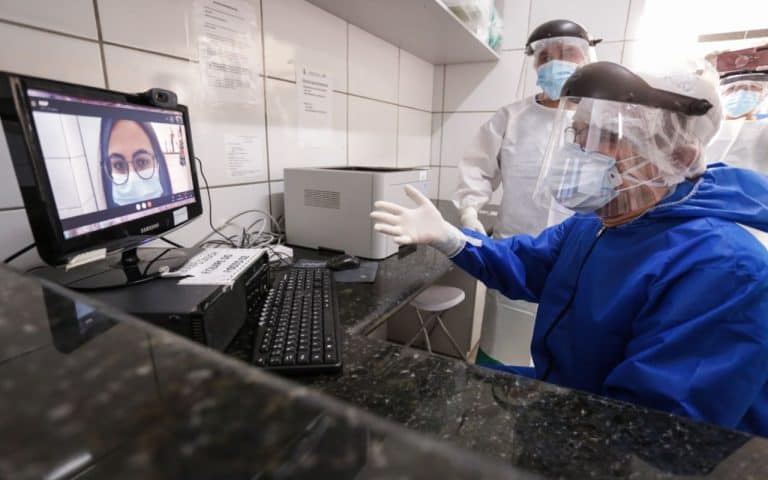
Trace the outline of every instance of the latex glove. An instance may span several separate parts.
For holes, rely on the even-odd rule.
[[[395,237],[394,241],[399,245],[410,244],[428,244],[450,257],[462,250],[466,242],[466,236],[458,229],[444,220],[434,204],[420,192],[410,185],[406,185],[405,192],[416,204],[416,208],[408,208],[392,203],[378,200],[374,205],[376,209],[369,215],[377,222],[373,228],[379,232]]]
[[[486,231],[484,227],[478,218],[478,213],[476,209],[472,207],[466,207],[461,210],[460,215],[460,222],[462,226],[467,229],[475,231],[484,235],[487,235]]]

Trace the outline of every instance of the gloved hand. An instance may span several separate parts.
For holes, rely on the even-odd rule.
[[[434,204],[420,192],[409,184],[405,188],[406,194],[417,204],[416,208],[409,209],[390,202],[378,201],[373,205],[376,209],[369,215],[377,222],[373,228],[379,232],[395,237],[394,241],[398,244],[426,244],[435,248],[448,256],[456,255],[464,246],[466,241],[466,236],[458,229],[444,220]]]
[[[484,235],[488,235],[484,227],[478,218],[478,213],[476,209],[472,207],[466,207],[460,210],[460,222],[463,228],[475,231]]]

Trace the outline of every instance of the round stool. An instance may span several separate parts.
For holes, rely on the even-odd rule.
[[[414,307],[418,316],[421,328],[411,340],[404,345],[409,348],[418,338],[421,335],[423,335],[428,351],[432,353],[431,343],[429,337],[429,328],[436,322],[445,335],[446,335],[459,357],[466,360],[466,355],[461,349],[446,327],[441,317],[443,313],[464,301],[465,297],[465,293],[461,289],[449,286],[433,285],[426,289],[410,302],[410,305]],[[421,312],[429,312],[431,315],[425,320]]]

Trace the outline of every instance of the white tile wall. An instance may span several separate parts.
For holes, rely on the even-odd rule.
[[[15,208],[22,207],[23,203],[16,179],[15,173],[5,137],[4,131],[0,128],[0,178],[6,179],[0,189],[0,209]]]
[[[436,65],[434,69],[433,84],[432,112],[438,112],[443,110],[444,81],[445,69],[445,65]]]
[[[0,231],[0,257],[5,258],[29,244],[34,242],[25,211],[20,209],[18,210],[0,211],[0,222],[3,226]],[[13,262],[12,265],[21,270],[31,267],[40,263],[40,261],[36,251],[30,251]]]
[[[305,65],[328,72],[332,75],[333,89],[340,91],[347,91],[347,26],[346,22],[303,0],[263,0],[265,59],[267,75],[295,81],[296,64]]]
[[[523,49],[527,39],[529,26],[528,23],[530,0],[505,0],[503,13],[502,15],[504,23],[504,33],[502,49]]]
[[[361,166],[396,166],[397,120],[397,106],[386,104],[366,99],[350,96],[348,100],[349,107],[348,128],[348,138],[349,144],[348,157],[350,165]]]
[[[631,0],[629,13],[625,37],[626,40],[633,40],[638,38],[640,28],[639,28],[643,18],[643,13],[645,9],[646,0]]]
[[[188,48],[188,30],[192,12],[193,0],[165,0],[161,1],[147,0],[98,0],[99,11],[103,40],[110,42],[135,47],[185,58],[197,58],[196,47]]]
[[[431,120],[431,135],[430,158],[430,165],[435,166],[440,166],[440,147],[442,127],[443,115],[442,113],[433,113]]]
[[[167,88],[177,93],[180,102],[189,106],[195,153],[204,162],[206,175],[211,186],[267,180],[266,145],[264,123],[264,108],[262,104],[250,106],[216,105],[205,102],[201,95],[200,82],[195,63],[108,45],[104,48],[111,89],[127,91],[142,91],[151,87]],[[261,174],[245,177],[231,177],[227,171],[225,154],[227,140],[239,136],[257,136],[261,142],[260,157],[256,160],[261,166]],[[256,82],[256,90],[263,93],[262,78]]]
[[[438,199],[439,182],[440,168],[436,167],[430,167],[428,177],[428,187],[427,196],[431,199]]]
[[[349,89],[351,93],[383,101],[396,102],[398,97],[398,48],[391,44],[353,25],[349,25]]]
[[[492,117],[493,113],[451,113],[445,115],[444,119],[441,152],[442,150],[441,166],[457,166],[464,153],[469,146],[480,126]]]
[[[334,94],[332,110],[333,131],[326,138],[315,141],[304,138],[298,124],[297,86],[293,83],[279,80],[267,79],[267,109],[269,148],[270,176],[272,180],[283,178],[283,169],[293,167],[311,167],[347,165],[346,141],[347,121],[347,96],[339,93]]]
[[[397,167],[427,166],[430,162],[431,134],[432,122],[432,114],[408,108],[398,107],[398,116]]]
[[[433,99],[433,83],[435,66],[405,51],[401,50],[399,58],[398,104],[412,107],[428,111],[431,111]]]
[[[104,86],[99,49],[97,43],[6,24],[0,24],[0,58],[2,69],[35,76],[52,77],[71,82],[95,86]]]
[[[523,90],[518,90],[518,83],[524,55],[521,51],[503,51],[499,61],[495,63],[489,62],[448,65],[446,69],[445,94],[444,111],[494,111],[506,104],[511,103],[521,96]]]
[[[443,200],[453,200],[453,195],[457,188],[459,179],[459,172],[458,168],[446,167],[442,167],[440,173],[438,199]]]
[[[532,31],[539,25],[547,21],[555,19],[570,19],[583,25],[593,37],[602,38],[607,41],[623,40],[629,4],[629,0],[573,0],[569,1],[557,0],[537,0],[532,2],[530,27]]]
[[[269,212],[269,188],[267,183],[260,183],[211,189],[213,221],[214,225],[221,226],[231,217],[247,209],[259,209]],[[201,189],[201,194],[203,201],[203,214],[189,224],[170,234],[168,238],[185,246],[191,246],[200,241],[211,232],[208,221],[209,204],[205,189]],[[252,222],[256,220],[257,216],[245,215],[232,222],[240,227],[234,226],[224,227],[220,229],[225,235],[240,233],[243,227],[247,227]],[[209,238],[217,238],[213,235]]]
[[[270,182],[271,196],[271,201],[272,215],[275,219],[279,221],[280,217],[284,215],[284,203],[283,199],[284,191],[284,184],[283,180],[278,182]]]
[[[92,0],[72,0],[52,2],[48,0],[0,0],[0,18],[80,36],[97,39],[97,29]]]

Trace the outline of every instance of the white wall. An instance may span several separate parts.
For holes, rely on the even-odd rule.
[[[201,101],[196,52],[188,47],[187,20],[193,0],[0,0],[0,69],[125,91],[139,91],[156,86],[176,91],[181,103],[189,104],[195,152],[204,161],[213,199],[214,223],[220,223],[241,210],[259,208],[280,215],[283,172],[285,167],[349,164],[355,165],[422,166],[430,165],[434,66],[302,0],[251,0],[259,15],[259,96],[262,105],[239,108],[215,108]],[[325,147],[302,147],[298,139],[295,67],[295,63],[311,65],[331,73],[334,89],[332,143]],[[32,241],[5,142],[0,142],[0,259]],[[261,174],[243,179],[230,179],[222,161],[225,135],[255,135],[263,139],[263,154],[268,166]],[[175,240],[190,246],[207,234],[207,198],[203,192],[205,216],[170,236]],[[17,264],[22,267],[36,263],[33,253],[23,256]],[[436,177],[431,194],[437,195]]]
[[[490,118],[497,109],[520,98],[536,93],[535,72],[528,57],[522,52],[529,33],[540,24],[553,19],[570,19],[583,24],[592,36],[605,39],[596,47],[597,59],[622,62],[625,48],[632,38],[627,32],[633,32],[642,10],[642,0],[505,0],[504,9],[505,34],[500,61],[496,63],[479,63],[439,66],[435,68],[432,132],[432,154],[430,163],[434,176],[439,175],[437,196],[441,199],[450,200],[458,181],[457,164],[479,126]],[[491,202],[497,204],[501,198],[500,188]]]

